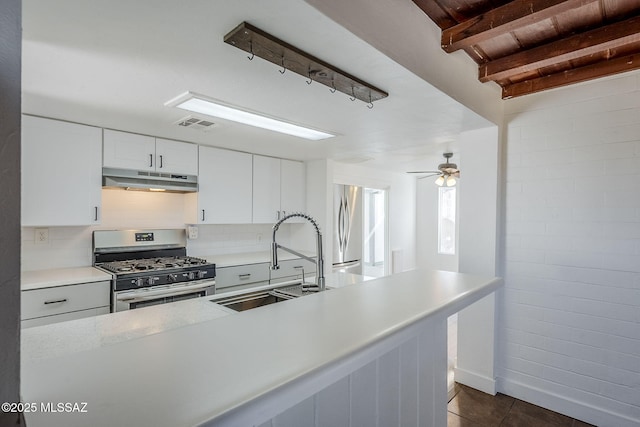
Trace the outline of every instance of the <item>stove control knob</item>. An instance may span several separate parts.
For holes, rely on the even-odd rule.
[[[138,278],[136,279],[135,279],[131,282],[135,283],[136,286],[140,287],[144,286],[145,283],[143,278]]]
[[[188,271],[187,276],[189,280],[194,280],[196,276],[196,273],[194,272],[189,272]]]
[[[205,278],[205,277],[207,273],[206,271],[198,271],[197,275],[199,279],[201,279]]]
[[[168,282],[172,283],[177,281],[178,275],[176,274],[170,274],[167,276]]]
[[[149,277],[147,280],[148,285],[153,285],[155,281],[155,278],[153,277]]]

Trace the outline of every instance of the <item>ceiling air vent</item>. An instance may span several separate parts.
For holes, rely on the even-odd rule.
[[[175,123],[179,126],[186,127],[197,130],[204,131],[209,131],[215,127],[215,123],[207,120],[205,120],[190,116],[181,119]]]

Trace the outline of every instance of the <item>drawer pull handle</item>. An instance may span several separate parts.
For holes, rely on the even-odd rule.
[[[45,301],[44,303],[45,305],[61,303],[67,302],[67,299],[65,298],[63,299],[57,300],[53,300]]]
[[[252,275],[249,273],[245,274],[239,274],[239,278],[241,279],[245,279],[250,277]]]
[[[292,268],[297,269],[302,269],[305,267],[303,266],[295,266]]]

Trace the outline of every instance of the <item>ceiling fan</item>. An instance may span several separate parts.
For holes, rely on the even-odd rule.
[[[409,171],[406,173],[415,174],[425,174],[417,179],[421,179],[437,175],[439,175],[435,182],[439,186],[444,186],[451,187],[456,185],[456,178],[460,178],[460,171],[455,163],[450,163],[449,160],[453,155],[453,153],[443,153],[443,157],[445,158],[445,163],[439,164],[437,170],[432,171],[428,170],[422,171]]]

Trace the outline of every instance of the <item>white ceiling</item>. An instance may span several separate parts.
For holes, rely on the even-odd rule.
[[[461,131],[488,127],[490,123],[436,89],[314,9],[302,0],[191,0],[185,1],[129,0],[23,0],[23,111],[27,113],[268,155],[301,160],[324,158],[355,162],[368,159],[363,165],[399,171],[434,167],[433,158],[444,151],[457,149],[456,139]],[[375,103],[373,109],[338,92],[334,94],[318,83],[307,85],[303,77],[290,72],[280,75],[278,67],[259,58],[249,61],[245,52],[225,44],[222,38],[244,20],[271,34],[388,92],[389,97]],[[205,133],[172,124],[187,115],[183,111],[164,106],[165,102],[186,91],[193,91],[240,106],[339,135],[335,138],[314,142],[217,119],[215,129]]]

